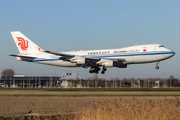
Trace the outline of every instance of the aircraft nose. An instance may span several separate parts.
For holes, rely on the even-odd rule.
[[[171,54],[170,58],[171,57],[175,55],[175,52],[171,50],[170,49],[170,56]]]
[[[164,54],[164,57],[167,59],[173,57],[175,54],[175,52],[171,50],[168,50],[167,54]]]
[[[172,53],[173,57],[175,54],[175,52],[173,50]]]

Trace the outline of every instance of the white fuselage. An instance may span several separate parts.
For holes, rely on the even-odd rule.
[[[134,64],[145,63],[156,62],[161,61],[167,59],[171,57],[176,53],[166,48],[159,44],[151,44],[149,45],[140,45],[128,47],[117,49],[112,49],[94,50],[78,51],[66,52],[62,52],[60,53],[70,54],[81,57],[92,58],[98,58],[100,59],[99,63],[109,61],[107,60],[115,61],[119,60],[123,60],[122,64]],[[76,63],[72,63],[68,61],[60,60],[60,56],[57,56],[53,54],[47,53],[38,53],[37,55],[35,54],[33,55],[39,57],[31,61],[32,62],[57,66],[68,67],[79,67]]]
[[[40,47],[24,35],[19,31],[12,31],[11,33],[15,43],[18,49],[20,54],[12,54],[8,55],[11,56],[15,57],[19,60],[29,62],[37,63],[56,66],[67,67],[81,67],[86,68],[90,67],[89,73],[94,73],[98,74],[99,70],[103,75],[107,69],[107,67],[112,67],[125,68],[130,64],[137,64],[144,63],[157,62],[155,69],[159,69],[158,63],[163,60],[167,59],[171,57],[176,53],[171,50],[170,50],[159,44],[138,45],[134,46],[116,49],[112,49],[92,50],[80,51],[62,52],[58,52],[60,53],[45,50]]]

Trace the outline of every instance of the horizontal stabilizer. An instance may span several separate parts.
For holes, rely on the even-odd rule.
[[[8,56],[18,57],[26,59],[36,59],[37,57],[26,56],[18,55],[11,54]]]

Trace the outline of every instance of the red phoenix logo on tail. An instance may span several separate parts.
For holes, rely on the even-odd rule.
[[[22,51],[27,50],[28,46],[28,41],[23,39],[22,37],[17,37],[17,40],[21,42],[17,43],[19,44],[17,45],[21,47],[21,50],[24,50]]]

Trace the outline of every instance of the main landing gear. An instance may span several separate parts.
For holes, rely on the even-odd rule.
[[[101,69],[98,67],[94,67],[90,69],[89,72],[90,73],[94,73],[98,74]],[[104,66],[101,72],[103,74],[106,72],[104,71],[108,71],[107,70]]]
[[[91,68],[89,71],[89,73],[94,73],[99,74],[97,73],[101,70],[100,69],[99,67],[93,67],[95,68]]]
[[[158,66],[160,62],[159,60],[156,64],[156,67],[154,68],[159,69],[159,66]]]
[[[103,70],[101,72],[102,74],[106,73],[104,72],[107,71],[107,68],[103,67]]]

